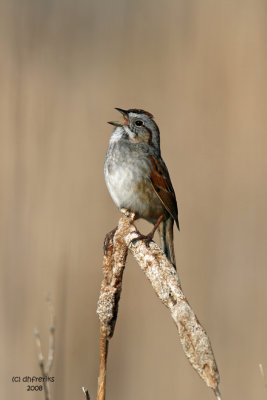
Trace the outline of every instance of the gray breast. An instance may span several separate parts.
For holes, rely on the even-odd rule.
[[[105,178],[108,189],[113,200],[118,208],[127,208],[141,217],[149,220],[153,220],[152,215],[156,214],[155,218],[162,213],[162,204],[156,194],[150,181],[150,177],[151,165],[147,154],[133,147],[129,146],[130,143],[124,143],[120,142],[111,143],[108,150],[105,161]]]

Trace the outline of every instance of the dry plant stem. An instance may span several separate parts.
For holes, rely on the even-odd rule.
[[[47,378],[45,377],[47,376],[45,372],[44,359],[41,348],[41,343],[39,331],[35,330],[34,334],[36,339],[36,343],[38,351],[38,359],[41,372],[43,378]],[[48,382],[44,380],[43,384],[44,386],[44,390],[45,400],[51,400],[50,393],[48,385]]]
[[[156,243],[151,242],[148,249],[142,240],[135,242],[131,241],[138,236],[138,232],[133,223],[134,215],[125,210],[121,210],[125,215],[121,217],[116,234],[117,243],[124,243],[122,250],[126,244],[152,285],[156,293],[165,306],[169,308],[172,317],[178,329],[180,340],[184,351],[190,363],[207,385],[213,389],[218,400],[221,399],[218,388],[219,380],[219,374],[209,339],[204,329],[199,322],[194,312],[190,306],[182,290],[178,276],[175,270]],[[121,251],[117,247],[116,252]]]
[[[100,365],[99,370],[98,387],[97,400],[104,400],[105,398],[106,386],[106,369],[108,350],[108,344],[107,331],[105,326],[100,323]]]
[[[51,321],[49,331],[50,331],[49,338],[49,348],[47,362],[46,366],[45,371],[47,374],[48,375],[51,370],[53,364],[55,347],[55,315],[53,305],[51,301],[49,300],[48,299],[50,310],[50,315]]]
[[[44,387],[44,390],[45,400],[49,400],[51,399],[49,387],[48,382],[46,379],[48,376],[51,370],[53,362],[54,357],[55,341],[55,317],[52,304],[50,300],[48,300],[50,308],[51,322],[50,326],[49,343],[49,349],[47,362],[45,367],[44,355],[43,357],[43,355],[41,347],[41,341],[39,331],[36,329],[34,332],[38,354],[38,358],[39,364],[41,371],[42,376],[44,379],[43,383]]]
[[[214,393],[217,399],[218,400],[222,400],[221,394],[219,389],[217,385],[216,389],[214,389]]]
[[[90,400],[90,397],[88,389],[84,387],[82,387],[83,392],[86,400]]]
[[[267,383],[265,377],[264,368],[263,370],[263,365],[260,363],[259,365],[260,373],[262,377],[265,389],[266,387],[267,389]]]
[[[121,291],[123,273],[126,261],[128,249],[121,237],[115,233],[114,237],[109,237],[109,244],[107,244],[107,250],[103,262],[103,268],[104,278],[101,285],[100,294],[98,302],[97,313],[102,324],[106,331],[107,338],[110,339],[114,332],[118,311],[118,307]]]
[[[180,340],[184,351],[191,364],[208,386],[213,389],[217,400],[222,400],[218,387],[219,381],[219,374],[209,339],[189,304],[182,290],[180,281],[176,271],[156,243],[151,241],[148,248],[144,240],[132,241],[138,237],[139,233],[133,223],[135,215],[123,209],[124,214],[120,219],[118,227],[113,239],[109,238],[108,249],[104,257],[103,269],[104,277],[101,288],[97,311],[100,321],[100,356],[101,354],[98,393],[98,400],[105,400],[105,384],[107,349],[108,340],[113,335],[116,321],[121,290],[123,272],[125,265],[128,248],[153,286],[156,293],[163,303],[170,311],[179,333]]]
[[[101,285],[97,311],[100,321],[100,363],[98,383],[98,389],[97,400],[105,400],[106,382],[106,368],[108,348],[108,342],[114,332],[118,311],[118,307],[121,291],[123,273],[125,266],[127,255],[127,247],[117,234],[115,233],[114,237],[110,236],[106,245],[107,250],[104,256],[103,267],[104,278]]]

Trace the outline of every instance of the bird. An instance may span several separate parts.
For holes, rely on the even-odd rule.
[[[173,231],[174,221],[179,231],[178,209],[176,198],[167,167],[161,156],[160,141],[160,132],[152,114],[142,109],[134,108],[126,110],[119,108],[114,108],[123,115],[123,122],[109,121],[115,128],[110,138],[104,164],[104,174],[107,187],[111,197],[119,210],[126,209],[135,214],[135,219],[141,218],[155,225],[148,235],[139,235],[134,241],[144,239],[147,246],[153,238],[155,232],[158,228],[160,240],[160,245],[167,258],[176,267],[173,238]]]

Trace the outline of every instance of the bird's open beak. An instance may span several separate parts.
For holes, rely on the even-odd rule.
[[[124,118],[124,122],[122,123],[116,121],[112,121],[108,122],[110,124],[117,127],[122,127],[124,125],[129,125],[128,111],[127,113],[127,111],[120,108],[114,108],[117,110],[122,114]]]
[[[120,108],[114,108],[121,113],[124,117],[127,117],[128,116],[128,112],[127,111]]]
[[[108,123],[114,126],[118,127],[122,127],[124,125],[122,123],[115,121],[109,121]]]

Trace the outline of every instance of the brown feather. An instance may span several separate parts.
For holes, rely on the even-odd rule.
[[[175,193],[170,179],[168,171],[165,165],[162,160],[154,157],[155,156],[149,155],[152,166],[152,171],[150,177],[153,187],[159,198],[163,204],[166,209],[175,221],[179,230],[178,211]]]

